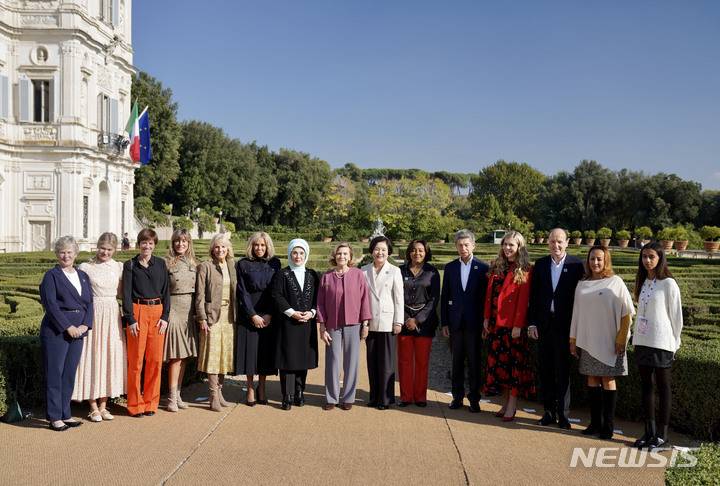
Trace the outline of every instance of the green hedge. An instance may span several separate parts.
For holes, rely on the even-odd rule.
[[[35,336],[0,336],[0,415],[6,412],[9,402],[16,396],[22,407],[36,406],[44,403],[44,375],[42,367],[42,356],[39,338]]]
[[[714,443],[707,443],[702,445],[699,449],[692,452],[699,462],[693,467],[680,467],[668,468],[666,471],[666,486],[695,486],[720,485],[720,444]]]

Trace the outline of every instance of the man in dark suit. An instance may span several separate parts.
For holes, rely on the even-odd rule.
[[[476,241],[473,233],[467,230],[461,230],[456,233],[454,238],[459,257],[446,265],[444,271],[441,299],[441,318],[443,335],[450,338],[452,359],[452,401],[449,407],[454,410],[461,407],[465,396],[464,371],[466,358],[468,366],[469,389],[467,395],[470,405],[470,411],[476,413],[480,411],[480,364],[483,322],[483,309],[487,284],[488,265],[473,256]]]
[[[567,417],[570,403],[569,375],[570,359],[568,344],[570,325],[572,317],[575,289],[584,272],[583,261],[567,254],[568,237],[565,229],[557,228],[551,231],[548,238],[550,255],[537,260],[534,266],[528,316],[528,334],[531,339],[539,339],[539,354],[541,383],[545,411],[539,425],[558,424],[560,428],[570,429],[570,424]]]

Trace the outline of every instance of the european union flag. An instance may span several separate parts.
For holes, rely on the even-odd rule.
[[[139,148],[140,156],[139,160],[142,165],[146,165],[152,158],[150,138],[150,130],[149,115],[147,107],[140,116],[138,121],[139,127]]]

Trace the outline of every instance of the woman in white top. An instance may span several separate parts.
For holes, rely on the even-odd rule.
[[[404,292],[403,281],[400,269],[388,261],[388,257],[392,252],[392,244],[386,236],[377,236],[371,240],[369,249],[374,261],[362,267],[370,292],[370,306],[372,315],[366,340],[367,352],[367,360],[370,394],[368,406],[373,406],[380,410],[385,410],[394,402],[395,372],[395,335],[400,333],[404,319]]]
[[[579,372],[587,377],[591,410],[591,424],[582,432],[585,436],[598,434],[600,438],[609,439],[613,436],[615,411],[617,396],[615,377],[627,375],[626,347],[629,337],[629,329],[634,310],[632,298],[623,280],[613,273],[609,250],[601,246],[593,246],[588,253],[584,280],[579,283],[576,289],[570,333],[570,353],[579,359]]]
[[[679,288],[668,268],[665,254],[661,245],[657,242],[652,242],[645,245],[640,254],[634,292],[638,305],[638,313],[636,318],[633,338],[634,354],[641,376],[643,409],[645,418],[645,434],[635,442],[635,447],[659,447],[667,442],[667,433],[670,416],[671,394],[671,366],[681,342],[680,336],[683,325],[682,307]],[[659,410],[658,427],[656,428],[653,386],[653,374],[659,397]]]

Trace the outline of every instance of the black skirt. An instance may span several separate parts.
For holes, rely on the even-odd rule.
[[[661,368],[670,368],[674,359],[674,353],[669,351],[651,347],[636,345],[634,348],[634,355],[637,366],[643,366]]]

